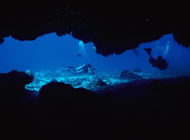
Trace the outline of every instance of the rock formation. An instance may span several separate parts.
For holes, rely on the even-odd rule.
[[[151,41],[158,39],[164,34],[173,33],[176,41],[185,46],[190,46],[189,35],[190,30],[189,25],[188,13],[184,4],[180,10],[180,4],[178,3],[176,8],[172,3],[161,2],[156,4],[154,3],[148,3],[144,2],[140,4],[139,2],[129,3],[116,3],[110,2],[105,4],[96,2],[91,3],[85,2],[86,3],[70,1],[72,2],[64,2],[60,3],[56,2],[47,2],[43,5],[32,3],[28,4],[16,2],[11,4],[5,2],[4,6],[0,10],[1,15],[0,32],[0,42],[2,43],[4,37],[11,36],[16,39],[23,40],[33,40],[42,35],[53,32],[60,36],[66,34],[70,34],[74,37],[81,40],[85,43],[91,41],[95,44],[98,53],[105,55],[105,56],[114,53],[118,54],[130,49],[135,49],[141,43]]]
[[[2,97],[11,98],[19,97],[19,98],[24,96],[25,92],[26,92],[25,89],[25,85],[31,83],[33,80],[33,76],[31,75],[29,75],[24,72],[19,72],[14,70],[8,73],[1,73],[0,76],[0,80],[1,98],[2,100]]]

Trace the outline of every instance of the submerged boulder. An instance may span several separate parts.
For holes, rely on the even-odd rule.
[[[15,70],[12,71],[8,73],[0,73],[0,86],[1,94],[0,96],[3,97],[11,98],[14,97],[20,97],[24,95],[25,91],[25,85],[30,83],[32,82],[34,77],[33,76],[32,74],[30,75],[24,72],[19,72]]]
[[[87,85],[87,88],[91,89],[92,88],[102,87],[107,85],[102,79],[96,76],[93,76],[90,81]]]
[[[40,90],[40,108],[45,111],[41,112],[41,116],[44,118],[63,121],[64,123],[70,120],[70,121],[80,123],[81,119],[87,124],[88,126],[89,122],[85,122],[86,118],[90,119],[91,116],[94,120],[94,118],[98,112],[98,111],[100,107],[99,102],[100,104],[99,98],[100,97],[93,92],[82,88],[74,89],[71,85],[63,83],[64,82],[52,82],[43,86]],[[59,127],[63,127],[65,126],[61,126]]]
[[[122,79],[135,80],[142,80],[143,78],[139,75],[133,73],[127,70],[125,70],[121,72],[120,77]]]
[[[102,87],[103,86],[107,85],[103,80],[97,77],[96,77],[95,81],[94,81],[96,86]]]
[[[83,103],[83,104],[90,99],[92,98],[90,97],[96,98],[97,95],[94,93],[88,90],[81,88],[73,88],[70,84],[66,84],[62,82],[51,82],[43,86],[42,87],[39,92],[41,93],[39,94],[41,102],[43,103],[64,104],[75,104],[79,102]]]
[[[55,98],[62,97],[69,97],[73,95],[75,90],[71,85],[60,82],[57,82],[53,81],[43,86],[42,87],[40,90],[40,98],[48,98],[53,99],[55,96]]]

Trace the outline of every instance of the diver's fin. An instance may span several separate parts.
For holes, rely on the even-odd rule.
[[[69,72],[74,75],[76,74],[76,71],[74,67],[70,66],[62,68],[64,70]]]

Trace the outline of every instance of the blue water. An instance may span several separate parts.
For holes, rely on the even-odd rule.
[[[19,71],[32,70],[33,72],[37,72],[43,70],[47,70],[54,71],[60,68],[67,66],[72,66],[76,67],[81,65],[90,63],[94,67],[95,67],[97,72],[118,72],[122,70],[128,69],[129,70],[140,69],[145,72],[159,72],[158,68],[153,68],[148,61],[149,57],[143,48],[152,48],[152,56],[155,58],[160,55],[168,61],[168,68],[164,71],[185,74],[190,74],[190,48],[186,48],[176,43],[174,39],[172,34],[164,35],[158,40],[141,44],[136,50],[129,50],[119,55],[114,54],[107,57],[105,57],[99,54],[96,54],[96,48],[92,42],[85,44],[80,40],[74,38],[70,35],[59,37],[54,33],[50,33],[39,37],[33,41],[21,41],[13,39],[11,36],[4,38],[5,41],[0,45],[0,72],[8,72],[14,69]]]

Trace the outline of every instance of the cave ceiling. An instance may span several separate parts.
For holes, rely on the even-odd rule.
[[[189,31],[190,33],[190,23],[188,13],[188,9],[179,5],[175,6],[171,4],[160,3],[158,4],[155,2],[148,5],[134,2],[134,4],[126,3],[116,3],[112,2],[106,3],[99,3],[95,1],[92,1],[84,3],[77,2],[72,1],[72,2],[59,3],[47,2],[42,5],[34,2],[16,3],[5,3],[0,10],[1,17],[0,30],[0,43],[2,43],[4,37],[11,36],[16,39],[23,41],[24,40],[33,40],[40,36],[48,33],[55,32],[59,36],[70,34],[75,38],[82,40],[85,42],[93,42],[97,49],[97,52],[106,56],[113,53],[119,54],[125,51],[125,50],[134,49],[138,47],[140,43],[152,41],[158,39],[165,34],[173,33],[174,38],[177,42],[185,47],[190,46]]]

